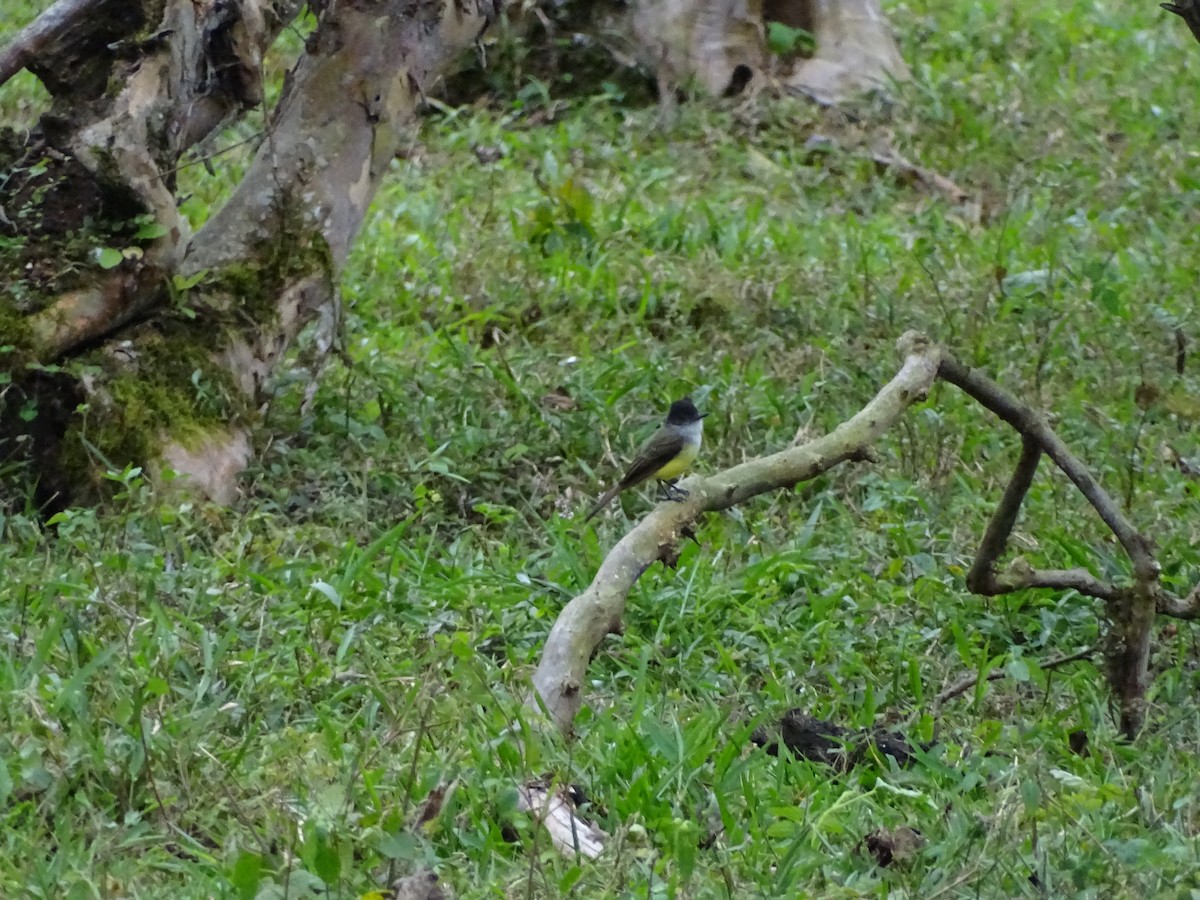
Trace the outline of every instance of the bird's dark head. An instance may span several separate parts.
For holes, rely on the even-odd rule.
[[[686,397],[672,403],[666,420],[667,424],[676,425],[689,425],[699,421],[707,415],[699,412],[690,397]]]

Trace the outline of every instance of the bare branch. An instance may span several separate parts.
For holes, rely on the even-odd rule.
[[[1160,591],[1157,597],[1157,611],[1161,614],[1180,619],[1189,620],[1195,620],[1200,619],[1200,584],[1185,598],[1177,598],[1165,591]]]
[[[1014,527],[1022,503],[1032,483],[1041,455],[1041,449],[1035,441],[1025,436],[1022,442],[1022,452],[1015,471],[986,530],[975,560],[966,578],[967,587],[975,593],[988,594],[1005,592],[996,583],[995,567],[1007,544],[1008,539]]]
[[[54,41],[67,29],[85,16],[94,12],[93,7],[102,6],[105,0],[57,0],[31,23],[19,32],[7,45],[0,49],[0,86],[5,83],[37,58],[45,47]]]
[[[900,341],[907,360],[898,374],[863,410],[823,438],[725,470],[706,479],[688,479],[684,485],[691,491],[685,502],[661,504],[610,551],[588,589],[568,603],[555,623],[533,680],[532,706],[542,705],[562,732],[568,733],[583,702],[582,694],[587,663],[607,633],[619,633],[627,594],[642,573],[657,560],[673,565],[678,540],[701,513],[725,509],[765,492],[795,485],[847,460],[868,458],[871,445],[914,403],[924,397],[937,376],[958,386],[1023,435],[1022,457],[986,531],[967,581],[971,590],[983,594],[1000,594],[1028,588],[1071,589],[1107,602],[1116,640],[1110,655],[1112,685],[1122,701],[1122,728],[1131,736],[1139,730],[1144,717],[1151,628],[1156,611],[1182,618],[1200,618],[1200,586],[1183,601],[1168,595],[1158,583],[1159,567],[1148,542],[1132,525],[1083,463],[1077,459],[1038,413],[982,374],[970,369],[910,331]],[[996,570],[1044,452],[1074,483],[1128,553],[1134,568],[1134,586],[1118,588],[1083,569],[1038,571],[1019,559],[1002,574]],[[939,703],[968,689],[974,680],[947,689]],[[1083,653],[1048,661],[1042,668],[1051,668],[1084,657]]]
[[[1084,568],[1062,570],[1043,570],[1032,568],[1019,559],[1004,573],[992,575],[986,589],[974,591],[985,596],[1004,594],[1027,589],[1074,590],[1083,595],[1109,601],[1116,599],[1122,594],[1120,589],[1097,578]]]
[[[702,512],[721,510],[766,492],[791,487],[851,459],[861,458],[870,446],[914,404],[924,398],[937,373],[942,351],[912,331],[903,336],[898,345],[907,358],[898,373],[860,412],[827,435],[799,446],[736,466],[705,479],[689,479],[684,483],[691,493],[685,501],[660,504],[610,551],[588,589],[568,603],[554,624],[533,680],[536,695],[529,699],[535,708],[540,701],[561,731],[569,732],[583,701],[582,692],[588,660],[607,634],[619,631],[627,594],[642,573],[657,560],[671,561],[679,537]]]
[[[976,674],[965,678],[945,689],[934,698],[934,706],[938,707],[950,700],[962,695],[975,686],[980,680],[979,675]],[[1039,668],[1045,671],[1054,669],[1072,662],[1091,658],[1094,654],[1094,649],[1089,647],[1075,653],[1056,657],[1037,664]],[[1005,669],[997,668],[986,674],[985,681],[992,681],[1000,680],[1006,676]]]
[[[1036,440],[1029,436],[1023,436],[1021,456],[1013,475],[986,531],[975,560],[966,578],[967,588],[975,593],[987,596],[1003,594],[1029,588],[1073,589],[1085,595],[1111,601],[1117,594],[1117,588],[1097,578],[1085,569],[1059,570],[1037,570],[1019,561],[1002,574],[997,573],[996,568],[999,558],[1003,553],[1015,524],[1022,503],[1032,483],[1042,451]]]
[[[1148,540],[1137,531],[1086,467],[1072,453],[1038,413],[982,374],[945,355],[938,376],[961,388],[1017,430],[1024,438],[1050,457],[1090,503],[1121,544],[1133,565],[1134,583],[1130,588],[1109,590],[1108,594],[1094,592],[1109,587],[1083,572],[1038,573],[1033,570],[1018,571],[1010,583],[1021,585],[1090,588],[1093,596],[1104,596],[1113,633],[1109,653],[1109,680],[1120,701],[1122,730],[1131,740],[1140,730],[1145,718],[1145,696],[1148,685],[1151,633],[1163,592],[1158,579],[1161,571]],[[1012,494],[1023,496],[1029,485],[1020,481],[1032,477],[1032,470],[1017,469]],[[1028,460],[1033,452],[1028,449],[1021,459]]]
[[[954,384],[1001,418],[1023,436],[1035,441],[1040,448],[1076,486],[1117,538],[1132,561],[1137,579],[1155,582],[1160,572],[1148,542],[1132,525],[1121,511],[1118,505],[1099,484],[1084,464],[1075,457],[1039,414],[980,372],[970,368],[946,354],[941,361],[939,377]]]

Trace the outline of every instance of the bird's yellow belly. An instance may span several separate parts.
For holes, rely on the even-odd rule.
[[[653,474],[657,480],[667,481],[678,477],[687,469],[697,456],[700,448],[698,443],[686,444],[677,456]]]

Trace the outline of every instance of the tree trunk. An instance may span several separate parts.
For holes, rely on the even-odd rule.
[[[9,376],[0,405],[0,460],[32,466],[40,503],[50,509],[93,496],[107,467],[165,463],[219,502],[231,499],[233,476],[250,458],[252,427],[272,366],[306,324],[320,322],[319,347],[329,348],[338,314],[337,274],[421,96],[494,19],[498,8],[490,0],[344,3],[325,7],[268,126],[269,132],[234,196],[194,236],[176,207],[174,173],[183,154],[220,125],[262,101],[261,56],[299,5],[250,0],[209,4],[144,0],[113,25],[107,0],[69,0],[56,6],[56,25],[39,30],[20,54],[5,50],[0,60],[36,56],[38,73],[71,71],[76,61],[90,59],[80,80],[43,79],[54,94],[54,108],[22,146],[9,135],[0,145],[4,168],[15,173],[0,190],[6,241],[0,263],[24,276],[8,285],[0,309],[0,345],[6,345]]]
[[[631,0],[617,11],[598,17],[591,31],[628,62],[636,62],[656,74],[662,92],[694,82],[710,94],[736,93],[749,86],[773,81],[787,91],[804,94],[821,103],[832,104],[867,90],[887,87],[892,80],[905,80],[909,74],[878,0]],[[816,48],[810,57],[795,52],[774,58],[768,53],[764,32],[774,22],[811,32]]]

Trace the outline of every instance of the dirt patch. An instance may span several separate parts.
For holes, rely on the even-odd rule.
[[[901,826],[893,830],[878,829],[867,834],[861,844],[874,859],[879,866],[884,867],[906,863],[917,854],[924,845],[925,839],[919,830],[908,826]]]
[[[0,312],[26,316],[43,308],[51,297],[79,286],[96,272],[94,253],[100,247],[129,245],[136,227],[135,218],[145,210],[129,189],[104,185],[74,157],[55,148],[45,136],[36,132],[24,140],[10,129],[0,130],[0,270],[16,275],[4,283],[0,299]]]
[[[45,519],[70,505],[72,498],[72,487],[62,466],[43,464],[48,460],[59,460],[68,424],[83,397],[76,380],[63,373],[31,370],[9,385],[0,397],[0,498],[0,509],[15,511],[31,506]]]

